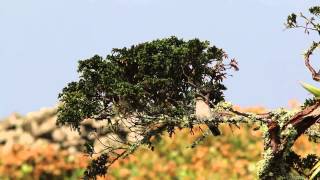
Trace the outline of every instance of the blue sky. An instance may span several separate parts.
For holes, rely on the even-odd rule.
[[[284,30],[284,23],[287,15],[292,12],[305,12],[310,6],[317,5],[317,1],[313,0],[218,0],[93,0],[56,0],[52,1],[34,0],[0,0],[0,105],[0,117],[6,116],[13,112],[25,113],[38,110],[42,107],[51,107],[57,103],[57,95],[68,82],[77,80],[77,60],[89,58],[96,54],[106,56],[113,47],[121,47],[142,42],[174,35],[185,39],[198,38],[206,40],[226,50],[230,57],[234,57],[239,61],[240,71],[226,81],[227,88],[226,99],[243,106],[256,105],[262,105],[271,108],[286,106],[289,100],[295,98],[302,102],[306,97],[311,96],[298,85],[300,80],[312,83],[312,79],[303,64],[302,53],[313,40],[319,40],[318,36],[306,36],[302,30]]]

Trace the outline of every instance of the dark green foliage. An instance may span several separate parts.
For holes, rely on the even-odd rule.
[[[319,16],[320,14],[320,6],[313,6],[315,7],[311,7],[309,10],[310,13],[314,15]]]
[[[312,169],[316,163],[320,160],[319,157],[318,157],[314,154],[308,154],[310,155],[306,155],[308,156],[302,159],[303,165],[306,169],[309,168],[307,169]]]
[[[296,20],[297,16],[297,15],[293,13],[287,17],[287,28],[291,28],[296,26],[297,22]]]
[[[302,107],[302,109],[306,108],[306,107],[314,105],[318,100],[315,98],[309,98],[307,99],[306,99],[304,103],[301,107]]]
[[[96,176],[99,175],[101,176],[106,174],[107,173],[107,169],[106,165],[108,161],[108,155],[106,154],[101,154],[98,158],[92,161],[89,166],[84,173],[84,179],[92,179],[90,178],[96,179]]]
[[[59,96],[59,99],[62,103],[58,111],[58,124],[67,124],[76,129],[78,128],[81,121],[86,118],[105,119],[119,113],[124,114],[128,112],[135,112],[155,116],[155,115],[164,114],[173,117],[181,117],[190,113],[195,93],[199,93],[205,95],[209,95],[209,100],[213,105],[223,100],[223,93],[222,91],[226,89],[222,82],[226,74],[226,67],[223,61],[226,57],[224,51],[214,46],[210,46],[208,41],[201,41],[198,39],[184,41],[175,37],[165,38],[132,46],[129,48],[113,49],[112,53],[105,58],[97,56],[79,62],[78,71],[80,75],[80,81],[69,83]]]

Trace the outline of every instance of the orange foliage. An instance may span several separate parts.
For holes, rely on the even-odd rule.
[[[290,101],[289,99],[288,106],[291,110],[292,109],[299,109],[301,105],[297,99],[291,99]]]
[[[257,106],[245,107],[241,107],[237,105],[236,106],[235,104],[234,109],[241,112],[258,113],[256,114],[262,113],[266,113],[267,111],[267,110],[265,107],[261,106]]]
[[[71,172],[76,169],[83,168],[87,167],[88,158],[80,153],[72,155],[69,154],[68,151],[62,150],[57,150],[53,147],[49,145],[44,147],[27,147],[17,144],[16,143],[10,152],[4,152],[0,153],[1,164],[0,169],[0,177],[6,177],[10,179],[18,179],[23,178],[24,172],[21,170],[23,165],[27,165],[33,168],[31,173],[29,176],[33,179],[40,179],[41,175],[46,174],[54,176],[62,175],[63,172]]]

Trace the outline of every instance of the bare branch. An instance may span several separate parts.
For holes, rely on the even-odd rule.
[[[310,57],[313,53],[315,50],[315,49],[319,47],[320,42],[313,42],[312,46],[309,48],[305,54],[305,64],[308,69],[311,73],[312,77],[315,81],[320,81],[320,74],[311,66],[310,61]]]

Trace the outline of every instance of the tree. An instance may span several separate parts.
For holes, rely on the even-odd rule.
[[[105,149],[101,152],[96,152],[93,147],[91,139],[86,144],[88,155],[101,154],[98,158],[92,160],[85,173],[86,179],[106,174],[108,169],[115,161],[132,153],[141,145],[146,145],[153,150],[152,137],[160,138],[163,132],[168,132],[170,136],[178,128],[191,128],[205,123],[210,128],[206,133],[190,146],[195,147],[211,131],[213,135],[219,135],[218,126],[222,123],[237,126],[241,123],[257,124],[264,133],[264,150],[263,159],[259,163],[260,169],[257,176],[262,179],[290,179],[294,176],[298,177],[315,176],[316,169],[311,169],[320,159],[315,155],[310,155],[306,158],[302,158],[290,149],[296,140],[303,134],[307,134],[311,140],[318,141],[319,137],[320,101],[310,98],[299,112],[289,111],[283,109],[262,114],[245,113],[234,110],[232,104],[225,101],[223,93],[226,88],[223,83],[224,79],[229,76],[231,70],[238,70],[238,65],[235,59],[229,59],[226,53],[221,49],[211,45],[208,41],[201,41],[197,39],[186,41],[172,37],[134,45],[129,48],[115,49],[105,58],[96,55],[90,59],[79,61],[78,71],[80,75],[79,81],[69,83],[59,95],[60,105],[58,111],[57,125],[67,125],[81,133],[81,123],[87,119],[93,119],[104,123],[104,130],[110,134],[107,143],[103,143]],[[315,18],[319,18],[320,7],[314,7],[309,10],[315,17],[308,18],[300,14],[306,22],[306,26],[300,26],[297,22],[297,15],[291,14],[287,20],[287,28],[303,27],[307,33],[311,30],[320,32],[320,24],[315,22]],[[203,105],[207,104],[211,110],[210,118],[200,118],[195,115],[195,105],[200,100]],[[312,47],[306,53],[306,64],[314,79],[320,81],[319,74],[308,64],[310,56],[320,43],[313,43]],[[98,130],[92,129],[93,133]]]

